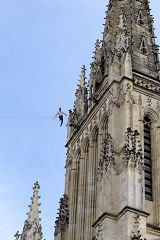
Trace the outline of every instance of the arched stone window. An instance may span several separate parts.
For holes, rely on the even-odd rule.
[[[151,145],[151,120],[147,115],[144,119],[144,158],[145,176],[145,196],[146,200],[152,200],[152,162]]]

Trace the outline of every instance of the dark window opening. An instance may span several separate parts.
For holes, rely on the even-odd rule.
[[[141,47],[140,49],[143,54],[147,54],[147,51],[144,40],[142,40]]]
[[[145,197],[146,199],[151,201],[152,199],[152,167],[151,150],[151,121],[149,117],[145,117],[144,120],[144,160],[145,178]]]
[[[143,16],[142,18],[142,14],[143,13],[139,12],[138,21],[137,20],[138,24],[143,25],[144,25]]]

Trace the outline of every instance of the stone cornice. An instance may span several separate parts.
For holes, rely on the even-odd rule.
[[[146,74],[135,70],[133,68],[133,75],[139,76],[143,78],[151,81],[160,85],[160,80],[152,77],[152,76]]]
[[[147,223],[147,233],[155,235],[160,237],[160,227],[158,226]]]
[[[112,219],[116,221],[117,221],[127,212],[135,213],[141,215],[145,217],[148,217],[150,214],[142,210],[137,209],[127,206],[121,210],[118,214],[108,212],[104,212],[96,221],[92,226],[93,227],[95,227],[100,223],[106,218]]]
[[[154,80],[151,78],[149,78],[141,74],[134,74],[133,77],[134,85],[136,85],[143,89],[145,89],[153,94],[154,93],[158,94],[159,96],[160,94],[160,84],[159,82]]]
[[[133,91],[134,91],[140,94],[145,95],[148,97],[152,97],[150,98],[155,99],[159,101],[160,101],[160,94],[144,88],[140,86],[134,84],[133,87]]]
[[[83,121],[81,123],[79,127],[79,129],[76,130],[72,137],[69,139],[69,141],[66,143],[65,147],[68,147],[71,142],[74,143],[76,141],[77,137],[79,137],[82,133],[87,125],[88,126],[89,122],[92,120],[98,110],[101,108],[104,103],[107,97],[109,97],[110,94],[109,91],[112,88],[113,85],[118,84],[118,83],[121,84],[123,81],[130,81],[131,83],[133,83],[133,90],[139,93],[149,96],[153,98],[153,94],[156,100],[160,100],[160,92],[156,92],[150,89],[137,85],[134,82],[135,81],[134,78],[132,79],[124,76],[120,81],[113,80],[109,85],[107,86],[107,81],[109,80],[107,78],[103,80],[105,82],[102,84],[103,86],[107,86],[107,88],[105,90],[98,100],[98,104],[95,104],[94,106],[89,113],[86,114],[86,117],[85,117],[82,119]],[[143,74],[137,76],[142,77],[144,79],[150,80],[152,84],[159,85],[160,86],[160,82],[157,81],[156,79],[148,77],[150,77]],[[106,84],[105,81],[106,81]]]

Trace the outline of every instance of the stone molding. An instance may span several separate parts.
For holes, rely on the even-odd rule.
[[[141,215],[147,217],[150,215],[150,214],[144,211],[134,208],[130,207],[131,206],[127,206],[125,207],[117,214],[109,212],[104,212],[95,222],[95,223],[91,226],[95,228],[96,227],[106,218],[109,218],[114,220],[117,221],[127,212],[130,212],[135,213],[139,215]]]
[[[160,237],[160,227],[158,227],[158,226],[147,223],[147,233],[155,235],[159,237]]]
[[[160,86],[157,86],[157,85],[153,83],[149,83],[145,81],[147,80],[141,80],[135,79],[134,82],[134,84],[146,89],[156,93],[160,93]]]

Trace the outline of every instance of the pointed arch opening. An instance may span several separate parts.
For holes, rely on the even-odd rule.
[[[150,117],[146,116],[144,118],[144,160],[145,178],[145,199],[148,200],[152,201],[152,167],[152,158],[151,141],[151,121]]]
[[[144,26],[144,19],[143,21],[142,11],[140,9],[137,21],[138,24],[142,26],[143,24]]]
[[[107,135],[108,131],[108,115],[105,113],[102,118],[101,121],[101,127],[102,139],[105,139]]]
[[[145,55],[147,54],[147,49],[144,37],[142,37],[140,49],[141,53]]]

